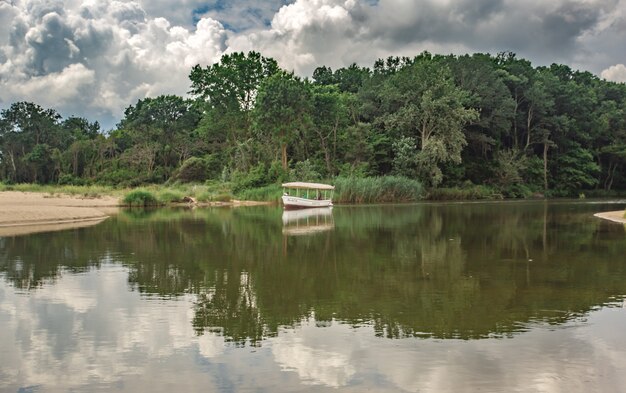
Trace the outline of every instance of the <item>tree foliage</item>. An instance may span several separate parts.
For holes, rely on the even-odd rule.
[[[511,53],[440,56],[425,52],[413,57],[391,57],[377,60],[371,69],[354,64],[334,70],[322,64],[314,70],[311,81],[280,69],[276,61],[257,52],[224,54],[219,62],[208,66],[195,65],[189,72],[191,99],[170,95],[143,98],[127,108],[117,127],[103,134],[98,123],[74,116],[63,119],[56,111],[28,102],[16,102],[0,112],[0,180],[4,182],[30,182],[75,184],[98,183],[129,185],[175,181],[227,180],[241,187],[256,186],[300,176],[323,179],[339,176],[354,177],[400,175],[421,181],[430,187],[487,186],[506,196],[524,196],[539,192],[551,195],[575,195],[582,190],[626,190],[626,85],[602,80],[592,74],[556,64],[539,68]]]

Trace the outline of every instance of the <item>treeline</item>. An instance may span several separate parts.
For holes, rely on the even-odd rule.
[[[219,63],[207,67],[195,66],[190,73],[190,99],[169,95],[143,99],[126,109],[123,120],[111,131],[103,133],[97,122],[75,117],[63,119],[56,111],[27,102],[14,103],[0,114],[0,180],[5,183],[106,184],[132,186],[149,183],[221,181],[231,183],[233,190],[258,187],[288,179],[309,180],[392,175],[417,179],[430,189],[445,187],[471,188],[475,184],[510,197],[525,197],[537,192],[555,196],[574,195],[583,190],[626,190],[626,85],[602,80],[588,72],[575,71],[566,66],[535,67],[511,53],[438,56],[425,52],[413,58],[392,57],[376,61],[371,69],[354,65],[336,70],[324,66],[316,68],[310,81],[280,69],[276,61],[256,52],[225,54]]]

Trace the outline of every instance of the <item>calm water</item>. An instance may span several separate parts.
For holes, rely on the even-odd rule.
[[[332,210],[283,216],[281,209],[264,207],[125,212],[94,227],[25,236],[0,238],[0,392],[56,392],[77,391],[168,392],[172,391],[259,392],[335,391],[418,392],[500,391],[549,392],[623,391],[626,381],[626,227],[592,217],[593,212],[622,209],[626,201],[604,202],[530,202],[338,207]]]

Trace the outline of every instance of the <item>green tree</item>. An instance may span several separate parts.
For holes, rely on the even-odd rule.
[[[284,170],[288,170],[288,163],[287,150],[288,146],[304,129],[310,125],[311,99],[309,86],[303,81],[292,73],[280,72],[263,81],[259,91],[254,112],[256,129],[262,134],[271,135],[280,146],[281,163]]]
[[[49,148],[59,147],[59,134],[60,130],[59,123],[60,116],[54,109],[45,109],[36,104],[28,102],[16,102],[0,113],[0,148],[3,158],[1,163],[5,177],[9,180],[19,182],[36,182],[43,179],[38,175],[43,170],[53,172],[53,168],[41,167],[45,164],[53,165],[46,159]]]
[[[417,154],[418,171],[423,181],[435,187],[442,182],[443,176],[440,165],[447,162],[461,163],[461,150],[467,143],[462,129],[465,125],[478,119],[476,110],[465,108],[469,94],[456,86],[448,68],[433,61],[420,61],[391,76],[386,82],[382,92],[382,99],[386,104],[388,112],[384,120],[387,129],[396,130],[402,135],[416,137],[419,143]]]

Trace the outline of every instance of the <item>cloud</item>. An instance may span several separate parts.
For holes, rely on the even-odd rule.
[[[101,121],[109,128],[118,121],[126,107],[141,98],[163,94],[185,94],[189,88],[188,73],[194,64],[207,65],[216,62],[224,53],[254,50],[278,59],[280,66],[309,77],[316,67],[322,65],[338,68],[355,62],[363,66],[371,66],[376,59],[392,55],[413,56],[425,50],[436,53],[455,53],[512,51],[538,65],[562,63],[618,80],[619,70],[611,67],[624,63],[626,24],[626,0],[530,0],[522,2],[510,0],[273,0],[261,3],[248,0],[184,0],[177,2],[162,0],[74,0],[68,1],[38,0],[0,1],[0,106],[6,107],[13,101],[25,100],[54,103],[63,115],[78,115]],[[68,77],[73,81],[68,90],[59,87]],[[49,88],[47,97],[42,98],[43,85]]]
[[[138,99],[161,94],[185,94],[189,88],[188,73],[193,65],[215,63],[223,53],[227,33],[220,22],[209,18],[201,19],[193,29],[172,25],[165,17],[149,18],[139,3],[114,1],[85,1],[72,8],[60,2],[49,2],[43,1],[16,2],[13,6],[1,3],[0,21],[7,22],[2,28],[4,35],[0,37],[0,101],[5,107],[12,102],[26,100],[53,107],[66,116],[75,115],[103,121],[109,126],[122,115],[123,109]]]
[[[603,78],[607,80],[617,82],[626,83],[626,66],[623,64],[616,64],[602,71],[600,75]]]

